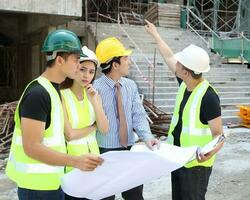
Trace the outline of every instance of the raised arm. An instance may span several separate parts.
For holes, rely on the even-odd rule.
[[[156,28],[154,24],[151,23],[147,20],[145,20],[146,23],[145,28],[146,30],[152,37],[156,42],[159,50],[165,61],[171,71],[175,74],[176,68],[175,63],[176,65],[176,61],[177,62],[171,49],[167,44],[161,37],[159,33],[158,33]]]

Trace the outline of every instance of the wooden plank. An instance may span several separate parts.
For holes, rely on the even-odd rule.
[[[180,16],[181,6],[179,5],[169,3],[161,4],[163,3],[158,3],[156,4],[155,4],[148,10],[144,16],[144,17],[152,22],[161,26],[168,27],[180,28]]]

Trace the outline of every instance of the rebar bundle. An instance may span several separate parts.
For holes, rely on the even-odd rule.
[[[163,111],[158,108],[153,104],[145,99],[143,99],[143,105],[147,113],[150,120],[150,126],[152,133],[156,135],[160,138],[162,136],[167,136],[168,131],[171,120],[171,115]]]
[[[7,103],[0,105],[0,152],[1,158],[5,156],[3,155],[8,155],[8,154],[10,148],[12,136],[14,128],[14,115],[16,107],[18,102],[16,101],[8,103]]]

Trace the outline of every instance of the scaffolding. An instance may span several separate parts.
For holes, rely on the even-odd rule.
[[[91,21],[96,21],[98,17],[96,13],[100,13],[102,14],[118,20],[119,20],[120,16],[120,13],[128,13],[132,14],[136,16],[135,14],[142,15],[149,9],[150,3],[153,1],[149,0],[85,0],[85,6],[83,9],[85,13],[85,14],[81,15],[83,16],[83,20]],[[100,21],[105,22],[109,20],[104,18],[102,19],[98,19],[98,21]]]
[[[198,35],[207,45],[214,52],[218,53],[224,58],[224,62],[241,63],[250,63],[249,39],[250,37],[250,1],[246,0],[187,0],[186,5],[187,27]]]
[[[201,20],[211,28],[214,32],[226,37],[230,37],[230,36],[243,34],[248,37],[250,33],[250,1],[246,0],[188,0],[187,5]],[[188,20],[191,25],[198,31],[207,31],[207,27],[202,24],[195,18],[191,16]]]

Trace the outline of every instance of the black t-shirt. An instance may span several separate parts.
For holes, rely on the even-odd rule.
[[[218,96],[213,89],[209,86],[207,90],[202,99],[201,106],[200,117],[200,121],[204,124],[208,124],[208,120],[209,121],[218,117],[221,116],[221,112],[220,101]],[[179,114],[179,119],[177,124],[175,128],[172,133],[172,134],[174,138],[174,145],[180,146],[180,136],[182,128],[182,118],[183,110],[187,101],[190,96],[192,92],[191,92],[186,89],[184,93],[183,99],[180,105]],[[182,83],[182,79],[181,79],[177,77],[177,78],[179,85]]]
[[[37,82],[39,81],[34,81],[26,90],[20,103],[19,110],[19,116],[22,117],[33,119],[44,122],[46,122],[46,124],[45,129],[46,129],[50,126],[51,110],[51,101],[50,96],[46,89]],[[54,87],[58,93],[61,99],[60,93],[59,84],[52,82],[51,82]]]

